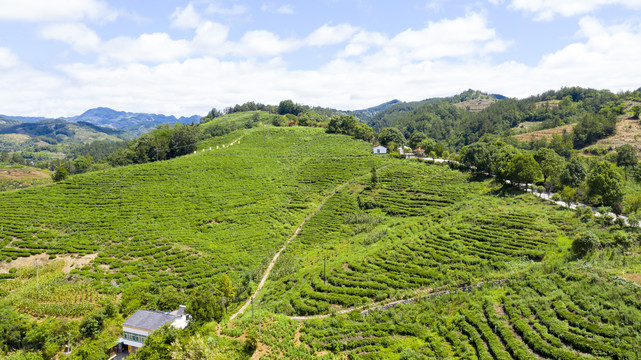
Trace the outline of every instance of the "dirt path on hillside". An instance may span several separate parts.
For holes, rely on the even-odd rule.
[[[257,288],[253,294],[237,312],[230,317],[229,321],[231,321],[240,314],[242,314],[251,303],[252,299],[256,298],[262,289],[275,263],[280,255],[291,241],[296,238],[299,233],[308,220],[321,210],[324,204],[338,191],[350,183],[353,179],[350,180],[338,186],[327,196],[321,202],[303,221],[297,228],[294,233],[274,256],[267,268]]]
[[[233,320],[240,314],[242,314],[251,303],[253,299],[257,297],[265,283],[275,263],[280,255],[291,241],[296,238],[299,233],[308,220],[320,211],[326,202],[332,197],[341,189],[355,180],[368,175],[366,174],[355,177],[338,186],[328,195],[321,202],[303,221],[297,228],[294,233],[274,256],[272,260],[269,264],[257,288],[253,294],[238,311],[229,318],[229,322]],[[390,165],[388,164],[376,169],[380,170]]]
[[[372,311],[383,310],[388,309],[397,305],[409,303],[419,300],[451,294],[455,294],[459,292],[471,292],[486,287],[491,287],[504,286],[506,279],[497,280],[488,282],[480,282],[476,284],[467,286],[463,286],[453,290],[445,290],[434,292],[430,289],[416,291],[421,294],[407,299],[384,302],[386,301],[377,302],[370,304],[353,307],[337,311],[335,313],[305,316],[288,316],[289,319],[299,321],[327,318],[335,314],[345,314],[355,310],[361,310],[360,314],[365,315]]]

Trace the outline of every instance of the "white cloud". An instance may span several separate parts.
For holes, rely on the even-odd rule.
[[[19,57],[12,52],[9,48],[4,47],[0,47],[0,67],[5,68],[11,68],[17,66],[20,62],[20,61]]]
[[[115,38],[104,43],[102,47],[101,54],[103,61],[114,60],[120,62],[130,63],[141,62],[169,62],[185,58],[191,54],[192,50],[189,42],[185,40],[173,40],[167,33],[152,33],[150,34],[144,34],[135,39],[124,37]]]
[[[310,34],[305,40],[306,44],[313,46],[323,46],[336,44],[344,42],[351,38],[359,29],[349,24],[342,24],[334,26],[325,24]]]
[[[1,5],[0,20],[37,22],[58,21],[75,21],[85,19],[109,21],[114,20],[117,16],[117,12],[109,7],[106,2],[99,0],[66,0],[62,1],[40,0],[3,0]]]
[[[172,22],[170,26],[173,28],[187,28],[185,29],[193,28],[197,28],[201,21],[200,16],[196,11],[191,1],[185,8],[177,8],[171,16]]]
[[[256,31],[247,31],[240,40],[240,43],[234,46],[233,52],[238,55],[250,57],[261,56],[273,56],[292,51],[300,47],[301,42],[295,39],[288,39],[282,40],[275,34],[271,32],[263,30],[258,30]]]
[[[136,38],[121,37],[98,43],[97,53],[100,61],[94,64],[64,64],[49,72],[38,71],[25,64],[9,49],[0,47],[0,113],[57,116],[76,115],[94,106],[107,106],[121,110],[163,113],[180,115],[205,114],[213,106],[220,108],[247,101],[275,104],[286,97],[301,103],[347,109],[365,108],[396,98],[411,100],[450,95],[471,88],[512,96],[526,96],[547,90],[574,85],[617,90],[638,88],[641,77],[641,26],[634,24],[607,26],[600,20],[590,17],[581,18],[580,29],[573,43],[541,57],[535,65],[530,66],[512,61],[497,63],[490,55],[504,50],[510,44],[500,37],[482,14],[471,13],[463,17],[432,22],[420,29],[410,29],[390,35],[359,29],[348,24],[321,27],[304,39],[285,39],[270,31],[249,31],[238,40],[229,39],[230,29],[222,24],[206,21],[200,23],[191,39],[173,39],[166,33],[143,34]],[[331,62],[308,70],[292,70],[286,56],[288,52],[307,50],[306,46],[328,46],[336,43],[338,38],[344,47]],[[68,42],[79,49],[92,49],[97,39],[81,37],[82,27],[68,23],[68,29],[61,25],[51,38]]]
[[[517,10],[534,13],[537,20],[552,20],[556,14],[566,17],[585,14],[592,12],[602,7],[607,6],[619,5],[633,9],[641,9],[641,1],[637,0],[511,0],[510,7]],[[490,0],[491,2],[496,3],[496,0]]]
[[[486,18],[480,14],[473,13],[463,18],[445,19],[438,22],[430,22],[426,28],[419,30],[409,29],[397,35],[386,44],[383,50],[388,56],[398,56],[411,61],[419,61],[444,58],[445,57],[458,57],[483,55],[487,53],[504,51],[510,43],[498,38],[494,29],[488,28]]]
[[[224,7],[217,2],[209,5],[206,10],[206,13],[210,14],[229,15],[240,15],[245,14],[248,10],[247,6],[236,4],[231,7]]]
[[[374,32],[360,31],[352,38],[347,46],[343,50],[339,52],[337,56],[340,58],[346,57],[359,56],[367,52],[370,48],[375,47],[382,47],[388,40],[387,36],[380,33]]]
[[[64,23],[62,24],[54,24],[43,27],[38,31],[41,38],[52,40],[58,40],[72,45],[73,49],[80,53],[86,53],[98,51],[100,47],[101,40],[95,32],[83,24],[79,23]]]
[[[207,21],[199,26],[196,30],[196,34],[192,41],[193,49],[205,54],[221,55],[227,52],[229,46],[226,42],[229,31],[227,26],[217,23]]]
[[[288,4],[278,6],[272,3],[265,3],[261,5],[261,10],[265,12],[275,13],[285,15],[290,15],[294,14],[294,9],[292,5]]]

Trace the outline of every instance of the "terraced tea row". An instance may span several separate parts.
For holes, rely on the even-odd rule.
[[[446,167],[411,163],[391,165],[380,171],[381,182],[374,189],[365,182],[337,193],[316,216],[309,220],[297,238],[283,254],[283,260],[275,266],[276,275],[268,287],[263,300],[276,311],[292,315],[325,314],[336,308],[351,308],[412,294],[417,290],[459,286],[477,282],[505,271],[510,262],[528,259],[537,261],[543,258],[556,233],[543,216],[525,212],[514,207],[509,212],[487,209],[488,215],[478,217],[473,213],[457,213],[456,217],[448,214],[481,194],[482,184],[467,181],[467,177]],[[392,203],[403,201],[404,211],[384,205],[393,195],[396,199]],[[414,196],[419,189],[435,201]]]
[[[450,358],[506,359],[592,359],[596,358],[637,359],[641,348],[641,329],[638,324],[641,319],[641,292],[638,287],[619,286],[597,275],[588,276],[575,272],[561,274],[538,274],[510,280],[505,288],[487,287],[474,293],[461,292],[428,299],[415,304],[396,306],[393,311],[370,312],[363,318],[356,312],[346,317],[307,321],[303,327],[301,340],[317,351],[328,350],[335,353],[343,352],[354,358],[375,358],[404,356]]]

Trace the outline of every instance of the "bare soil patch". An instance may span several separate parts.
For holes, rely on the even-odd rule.
[[[272,352],[271,348],[264,344],[260,342],[258,342],[257,347],[251,358],[252,360],[256,360],[260,359],[264,355],[272,353]]]
[[[637,151],[637,156],[641,155],[641,121],[636,119],[624,118],[617,123],[617,133],[614,135],[604,139],[599,140],[594,146],[604,148],[611,148],[614,152],[616,148],[626,144],[632,145]]]
[[[628,273],[621,275],[621,277],[634,282],[640,285],[641,285],[641,274],[637,273]]]
[[[497,101],[493,99],[486,99],[480,100],[476,99],[478,100],[468,100],[454,105],[457,107],[472,112],[479,112],[483,110],[495,102]]]
[[[51,177],[45,172],[39,170],[26,168],[6,168],[4,169],[0,169],[0,177],[9,180],[20,181],[34,179],[47,179]]]
[[[546,138],[547,140],[551,140],[554,135],[562,135],[564,131],[571,132],[575,124],[564,125],[559,127],[531,132],[517,135],[513,136],[515,138],[521,141],[529,141],[534,140],[534,141],[538,140],[542,138]]]
[[[9,262],[4,262],[0,263],[0,273],[8,273],[11,268],[16,267],[32,266],[35,261],[37,260],[44,265],[61,260],[66,261],[63,270],[65,273],[69,273],[72,269],[80,268],[89,264],[97,257],[97,254],[88,254],[84,256],[81,256],[73,254],[57,255],[56,259],[49,259],[49,255],[45,253],[42,254],[34,255],[27,257],[21,257]]]

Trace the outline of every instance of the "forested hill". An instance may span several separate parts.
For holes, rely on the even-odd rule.
[[[82,115],[56,118],[59,120],[64,120],[74,122],[83,122],[95,125],[124,131],[133,136],[137,136],[155,129],[158,125],[165,124],[173,124],[177,123],[184,124],[199,123],[201,115],[193,115],[188,117],[148,113],[139,113],[119,111],[106,107],[98,107],[85,111]],[[31,117],[0,115],[0,129],[4,121],[10,121],[16,123],[30,123],[41,122],[44,120],[54,120],[54,119],[43,117]]]
[[[506,136],[515,133],[515,127],[524,123],[535,129],[550,128],[579,121],[587,118],[597,128],[610,125],[598,125],[611,122],[612,117],[622,114],[626,109],[626,101],[640,96],[641,89],[634,92],[615,94],[607,90],[598,90],[573,87],[554,91],[550,91],[523,99],[511,99],[470,90],[450,98],[432,99],[416,102],[396,104],[374,115],[368,124],[378,132],[387,127],[398,128],[408,140],[414,132],[420,132],[433,139],[443,142],[456,149],[480,140],[485,135],[495,135]],[[460,106],[468,100],[494,100],[488,106],[476,112],[469,111],[465,106]],[[592,138],[577,139],[579,147],[588,144]]]
[[[159,125],[164,124],[172,124],[179,123],[183,124],[198,123],[201,117],[199,115],[195,115],[188,117],[176,117],[172,115],[169,116],[160,114],[138,113],[119,111],[104,107],[98,107],[87,111],[81,115],[68,118],[67,119],[71,121],[81,121],[90,123],[96,125],[122,130],[133,135],[140,135],[154,129]]]
[[[78,122],[72,122],[60,119],[52,120],[42,120],[30,123],[21,122],[17,120],[7,119],[0,118],[0,150],[5,151],[16,151],[30,149],[35,146],[44,147],[60,144],[67,144],[74,143],[78,144],[99,141],[120,141],[128,136],[126,133],[115,129],[97,126],[93,124],[80,121]]]

